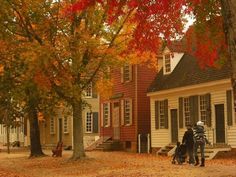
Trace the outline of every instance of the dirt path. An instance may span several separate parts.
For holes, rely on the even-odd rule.
[[[175,165],[171,164],[171,159],[168,157],[159,157],[152,155],[143,154],[141,155],[132,153],[118,152],[87,152],[88,159],[77,161],[79,162],[67,162],[72,152],[64,151],[62,158],[53,158],[49,156],[42,158],[28,159],[28,153],[25,152],[12,154],[9,155],[3,152],[0,153],[0,177],[77,177],[75,176],[84,177],[159,177],[236,177],[236,159],[218,159],[206,161],[206,167],[199,167],[189,166],[188,164],[180,165]],[[50,155],[50,151],[45,151],[46,154]]]

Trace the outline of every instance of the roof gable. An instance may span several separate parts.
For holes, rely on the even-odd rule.
[[[202,83],[210,82],[211,81],[215,81],[223,79],[230,78],[230,68],[228,63],[223,66],[219,69],[215,68],[209,68],[201,69],[198,64],[196,58],[188,54],[184,54],[180,61],[170,75],[163,75],[163,69],[158,73],[155,79],[150,86],[148,90],[148,92],[154,92],[164,90],[181,87],[199,84]]]

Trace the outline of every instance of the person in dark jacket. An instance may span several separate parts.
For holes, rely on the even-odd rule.
[[[189,164],[192,165],[194,164],[194,157],[193,155],[194,145],[193,132],[192,127],[191,125],[187,125],[187,131],[185,131],[182,141],[182,144],[185,144],[186,146],[187,151],[189,159]]]

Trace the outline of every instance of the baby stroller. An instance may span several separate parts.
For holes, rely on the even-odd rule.
[[[177,147],[176,147],[174,155],[172,160],[172,164],[176,164],[176,160],[178,164],[181,164],[185,162],[186,156],[186,150],[187,152],[186,147],[186,145],[182,144],[179,143],[181,142],[177,142]]]

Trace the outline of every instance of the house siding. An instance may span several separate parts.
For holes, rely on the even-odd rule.
[[[211,127],[206,127],[206,131],[207,137],[211,143],[215,143],[216,132],[215,131],[216,122],[215,119],[215,105],[220,104],[224,104],[225,129],[226,138],[225,139],[226,143],[230,145],[234,148],[236,148],[236,129],[235,116],[233,113],[233,125],[228,127],[227,122],[227,109],[226,90],[232,90],[230,80],[228,80],[223,84],[217,84],[213,86],[205,84],[201,87],[196,88],[191,86],[185,87],[186,89],[182,91],[175,90],[174,92],[169,92],[168,94],[162,93],[164,94],[152,94],[150,103],[151,103],[151,140],[151,144],[152,148],[162,147],[170,143],[171,141],[170,109],[178,109],[178,101],[179,97],[187,97],[195,95],[201,95],[209,93],[211,94]],[[155,129],[155,100],[163,100],[168,98],[168,103],[169,125],[169,129]],[[186,129],[184,124],[184,128],[178,128],[178,138],[180,142]],[[198,85],[201,86],[201,84]]]
[[[122,125],[121,114],[121,106],[120,108],[120,141],[124,143],[124,148],[126,140],[131,142],[131,151],[137,151],[137,138],[139,133],[145,134],[150,133],[150,104],[149,97],[146,95],[148,87],[153,80],[156,74],[155,70],[147,67],[143,65],[142,66],[132,65],[132,80],[129,82],[121,82],[121,69],[116,69],[112,70],[111,79],[112,77],[114,85],[113,92],[113,96],[120,94],[121,95],[119,98],[106,100],[102,99],[100,101],[101,104],[107,102],[111,103],[118,102],[121,104],[121,100],[128,99],[132,99],[132,124],[127,126],[128,125]],[[111,116],[111,125],[108,127],[104,127],[100,119],[100,123],[101,129],[100,136],[112,137],[114,135],[113,131],[112,120],[112,105],[110,110]],[[102,118],[102,113],[100,115]],[[100,106],[100,110],[102,109]]]
[[[147,89],[151,83],[153,81],[156,74],[156,70],[153,68],[149,68],[146,66],[138,66],[137,71],[138,69],[138,76],[137,74],[138,82],[138,88],[137,94],[138,92],[137,99],[138,97],[138,102],[137,107],[138,105],[137,118],[138,126],[137,130],[138,134],[145,134],[150,133],[150,98],[146,95]]]
[[[55,132],[53,133],[50,132],[50,118],[45,118],[45,122],[41,122],[39,123],[40,131],[40,137],[41,145],[46,147],[47,146],[55,146],[59,140],[59,118],[63,119],[62,120],[62,137],[63,145],[66,146],[73,146],[73,123],[72,110],[68,108],[65,108],[58,107],[56,112],[56,116],[54,116],[54,127]],[[85,148],[95,141],[99,136],[99,133],[85,133],[85,126],[86,112],[90,112],[90,111],[99,113],[99,97],[97,98],[84,98],[87,102],[87,103],[91,105],[91,109],[90,110],[87,106],[82,112],[82,116],[84,128],[84,146]],[[68,115],[66,112],[65,114],[67,117],[68,130],[65,134],[64,131],[64,116],[62,113],[63,109],[65,110],[63,111],[68,111]],[[100,131],[99,129],[98,132]]]
[[[123,141],[129,141],[136,142],[136,138],[135,125],[130,125],[132,126],[122,126],[121,129],[121,133],[120,137],[121,135],[120,140]]]
[[[70,116],[68,116],[68,132],[66,133],[64,133],[64,129],[63,125],[64,118],[60,116],[62,115],[58,115],[54,117],[54,133],[51,133],[50,130],[50,120],[49,118],[44,121],[46,122],[40,122],[39,126],[40,128],[40,135],[41,145],[45,146],[49,146],[56,145],[59,140],[59,116],[62,120],[62,137],[63,145],[67,146],[70,145],[71,147],[72,143],[72,117]]]
[[[121,82],[121,72],[120,68],[118,69],[113,69],[112,72],[112,77],[114,85],[113,92],[112,90],[113,95],[120,94],[122,94],[122,97],[115,99],[106,100],[101,98],[100,102],[102,104],[106,102],[111,104],[110,109],[110,122],[111,122],[109,127],[105,127],[102,125],[102,121],[100,119],[100,128],[101,126],[100,136],[105,137],[113,137],[114,129],[112,123],[112,114],[113,108],[112,104],[115,102],[119,102],[121,106],[121,100],[126,99],[132,99],[132,125],[127,126],[125,125],[121,125],[121,107],[120,108],[120,116],[119,120],[120,124],[120,141],[124,142],[127,141],[136,141],[136,135],[135,131],[136,127],[135,128],[136,124],[135,118],[136,120],[135,114],[134,114],[137,108],[135,106],[135,82],[134,78],[135,72],[135,66],[132,66],[132,80],[128,82]],[[101,114],[100,113],[100,117],[103,118]],[[102,111],[101,108],[100,106],[100,110]]]

